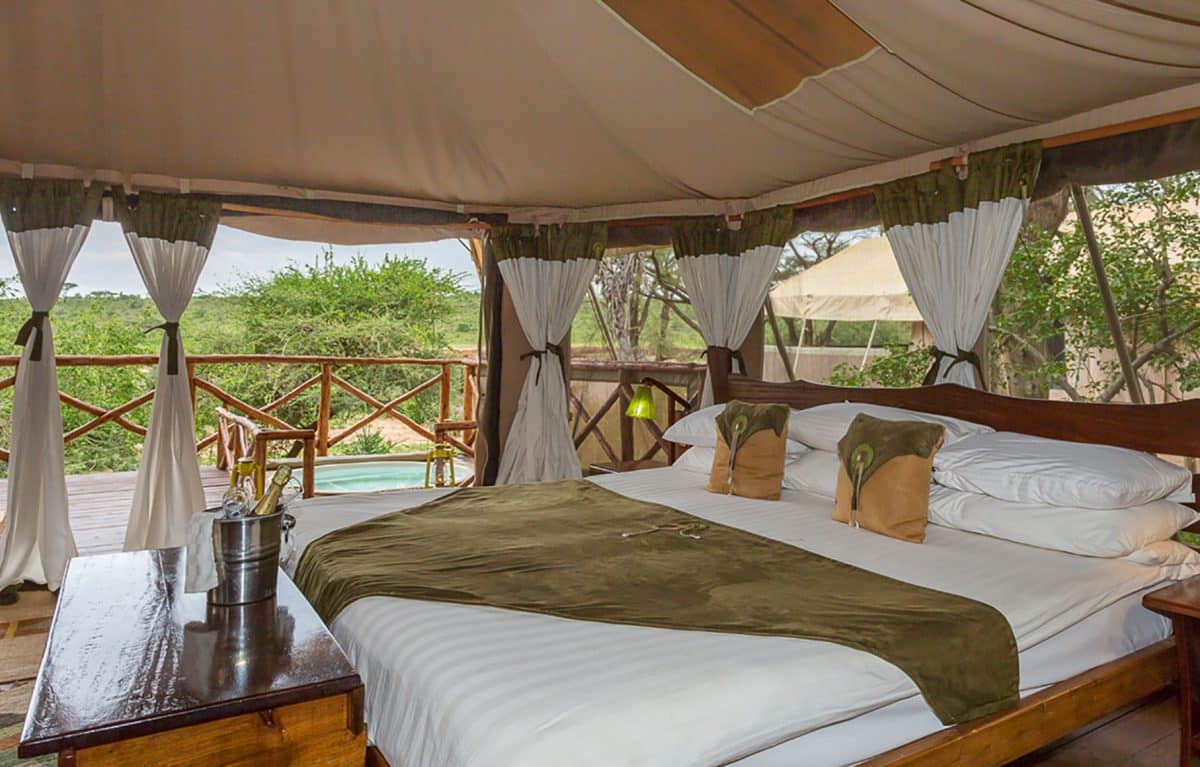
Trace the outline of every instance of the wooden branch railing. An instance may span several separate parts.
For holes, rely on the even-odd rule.
[[[650,460],[661,452],[666,455],[668,463],[674,463],[679,447],[663,438],[663,431],[698,405],[706,366],[697,364],[642,362],[611,362],[579,361],[571,363],[571,377],[575,385],[569,395],[572,417],[572,433],[577,450],[590,438],[596,442],[610,462],[626,462],[634,460]],[[668,406],[664,413],[658,413],[654,421],[630,418],[624,414],[634,393],[634,387],[644,381],[663,394]],[[611,392],[593,412],[589,412],[579,392],[582,382],[612,382],[616,384]],[[619,438],[616,449],[600,425],[613,407],[618,407]],[[636,455],[635,421],[650,434],[651,444],[641,455]]]
[[[186,367],[194,408],[198,391],[211,396],[227,411],[241,414],[249,422],[283,433],[304,432],[304,428],[290,424],[274,413],[312,388],[319,389],[314,431],[316,455],[327,455],[329,448],[348,439],[381,417],[393,418],[430,441],[437,439],[433,426],[422,425],[396,408],[433,387],[438,387],[438,422],[452,422],[454,404],[452,391],[455,368],[463,369],[462,418],[456,422],[461,438],[451,440],[460,452],[473,457],[474,412],[479,390],[477,380],[479,366],[476,360],[370,357],[339,357],[304,355],[210,354],[187,356]],[[297,365],[318,367],[319,372],[263,406],[252,405],[199,374],[197,368],[222,365]],[[334,372],[363,366],[392,366],[434,368],[435,374],[385,403]],[[90,420],[64,434],[66,445],[108,422],[144,438],[146,429],[125,416],[154,399],[153,389],[115,407],[104,407],[59,391],[60,402],[92,416]],[[158,355],[62,355],[55,357],[58,367],[148,367],[158,364]],[[334,388],[341,389],[372,409],[367,415],[340,429],[332,425]],[[197,452],[216,444],[218,466],[227,467],[231,459],[227,442],[217,430],[197,438]],[[16,368],[20,361],[18,356],[0,356],[0,368]],[[16,375],[0,378],[0,391],[13,387]],[[9,451],[0,447],[0,460],[9,461]]]

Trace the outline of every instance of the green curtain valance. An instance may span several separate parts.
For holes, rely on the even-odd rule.
[[[544,225],[522,224],[500,224],[491,226],[490,242],[497,261],[519,258],[532,258],[548,261],[560,261],[589,258],[601,259],[607,246],[607,224],[602,222]]]
[[[145,238],[153,238],[173,242],[181,241],[194,242],[206,248],[211,248],[219,220],[221,206],[219,200],[193,195],[167,194],[145,191],[138,194],[136,200],[129,199],[120,188],[114,188],[114,209],[124,231]]]
[[[7,231],[14,233],[43,229],[90,225],[97,212],[103,187],[97,183],[86,187],[82,181],[54,179],[29,179],[6,177],[0,179],[0,216]]]
[[[707,216],[681,220],[671,223],[672,241],[676,257],[696,256],[716,254],[738,256],[747,251],[765,245],[783,246],[790,237],[794,209],[790,206],[780,206],[775,208],[750,212],[745,214],[738,229],[731,229],[725,216]]]
[[[1041,142],[1032,141],[969,154],[966,180],[960,180],[953,165],[945,161],[937,170],[893,181],[876,187],[875,196],[884,228],[917,224],[933,224],[947,221],[952,213],[977,208],[980,203],[1008,198],[1029,197],[1033,192],[1041,162]]]

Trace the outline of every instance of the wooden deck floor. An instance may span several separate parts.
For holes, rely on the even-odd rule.
[[[1155,767],[1178,764],[1177,752],[1179,733],[1173,697],[1160,696],[1155,700],[1057,746],[1018,761],[1013,767]],[[128,512],[133,497],[135,472],[70,476],[67,480],[73,530],[81,555],[118,551],[122,548]],[[218,502],[227,484],[227,474],[210,467],[200,469],[207,499],[212,504]],[[0,515],[3,511],[6,495],[5,482],[0,479]],[[0,620],[4,619],[6,611],[20,609],[20,602],[17,607],[0,608]],[[1200,758],[1192,763],[1200,767]]]
[[[71,526],[80,555],[120,551],[123,546],[125,531],[135,486],[136,472],[124,472],[67,476],[67,481]],[[201,478],[209,505],[218,503],[228,484],[228,474],[213,467],[201,467]],[[0,479],[0,519],[4,516],[7,497],[6,481]]]

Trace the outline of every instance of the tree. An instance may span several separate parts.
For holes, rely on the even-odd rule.
[[[358,256],[344,264],[335,263],[331,249],[326,251],[310,266],[290,265],[267,276],[254,276],[223,292],[229,303],[224,311],[237,313],[241,321],[237,336],[222,341],[230,350],[249,353],[359,357],[434,357],[444,353],[455,300],[462,292],[460,275],[428,266],[419,258],[388,256],[375,265]],[[243,369],[222,367],[218,384],[254,402],[268,402],[300,384],[312,372],[295,366],[269,366]],[[430,376],[429,369],[388,366],[365,366],[344,372],[350,382],[382,399],[390,399]],[[436,418],[436,390],[431,390],[404,404],[401,409],[420,423]],[[277,412],[289,424],[310,420],[315,407],[308,397],[298,397]],[[356,401],[339,396],[334,399],[334,410],[359,406]]]
[[[648,253],[634,252],[618,256],[611,256],[600,260],[594,280],[593,291],[598,285],[599,318],[601,325],[607,332],[606,338],[611,345],[610,351],[617,360],[635,360],[641,358],[640,337],[650,311],[652,298],[648,296],[645,284],[647,276],[644,263]]]
[[[1089,190],[1089,204],[1120,321],[1138,378],[1150,402],[1179,398],[1183,393],[1200,387],[1200,226],[1200,173],[1193,172],[1163,179]],[[1015,394],[1044,397],[1051,388],[1059,388],[1076,400],[1112,401],[1125,388],[1116,358],[1101,353],[1114,347],[1078,220],[1073,217],[1051,233],[1027,225],[1018,241],[994,306],[991,353],[994,384]]]

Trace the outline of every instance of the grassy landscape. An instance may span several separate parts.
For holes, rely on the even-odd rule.
[[[184,347],[190,354],[229,354],[242,353],[368,357],[475,357],[479,339],[479,294],[461,288],[461,276],[428,266],[421,259],[392,257],[374,265],[359,259],[340,265],[328,255],[309,264],[291,266],[268,275],[252,277],[217,293],[195,295],[180,324]],[[158,354],[162,333],[145,331],[162,321],[151,299],[136,295],[99,292],[81,295],[69,287],[51,313],[58,354],[109,355]],[[135,367],[63,367],[58,372],[63,392],[104,409],[113,408],[154,387],[155,365]],[[204,365],[197,374],[244,401],[257,406],[276,399],[316,373],[313,367],[276,365]],[[110,422],[71,442],[66,449],[67,472],[74,473],[136,469],[142,438]],[[704,345],[696,330],[651,300],[639,348],[642,358],[701,362]],[[340,368],[339,375],[384,402],[432,375],[428,368],[390,367]],[[349,442],[336,446],[335,452],[373,453],[415,448],[412,434],[382,418]],[[572,341],[579,357],[610,359],[593,305],[586,300],[573,324]],[[0,340],[14,338],[30,309],[16,280],[0,281]],[[317,392],[314,387],[275,412],[288,423],[305,427],[315,423]],[[419,423],[429,425],[437,418],[436,386],[402,405],[400,410]],[[370,412],[361,402],[335,388],[332,419],[335,425],[348,425]],[[864,323],[840,323],[829,336],[831,344],[862,345],[871,329]],[[217,400],[202,392],[198,396],[196,418],[199,435],[215,430]],[[0,446],[10,444],[12,388],[0,392]],[[64,427],[68,432],[93,418],[75,408],[64,408]],[[894,343],[907,327],[880,327],[876,344]],[[125,416],[134,424],[146,425],[151,407],[147,403]],[[460,407],[461,379],[452,384],[454,406]],[[211,448],[201,460],[216,460]],[[679,309],[691,318],[690,305]]]

